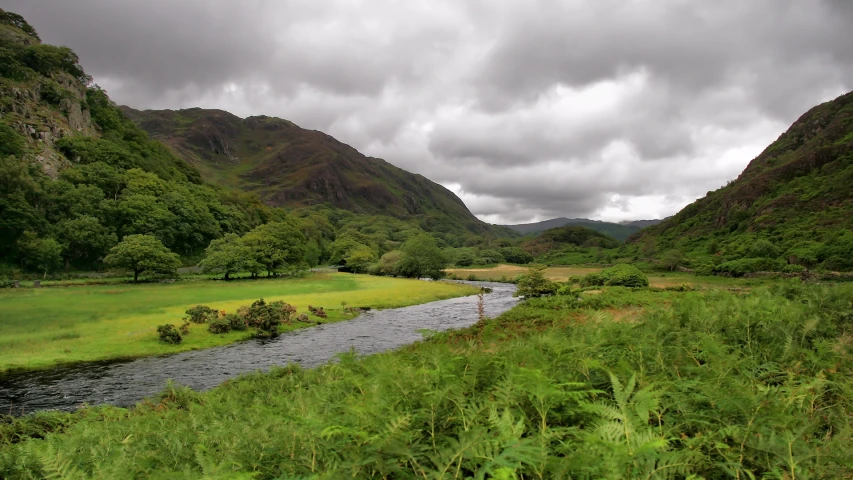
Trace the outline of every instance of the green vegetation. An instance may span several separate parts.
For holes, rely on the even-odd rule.
[[[647,228],[629,240],[638,256],[656,257],[661,253],[664,266],[673,266],[671,251],[680,251],[687,267],[709,274],[742,275],[759,271],[812,270],[846,271],[853,270],[853,219],[851,208],[851,186],[853,182],[853,91],[812,109],[791,126],[789,130],[750,163],[738,179],[698,200],[661,224]],[[646,256],[644,249],[653,253]]]
[[[138,281],[139,274],[148,271],[159,273],[167,273],[172,272],[181,265],[177,255],[169,251],[156,237],[149,235],[128,235],[119,243],[111,249],[109,254],[103,259],[106,265],[133,271],[134,282]]]
[[[179,346],[166,345],[159,342],[155,327],[165,324],[178,325],[189,307],[202,305],[232,313],[260,298],[270,302],[283,300],[305,313],[309,305],[324,306],[328,318],[322,321],[338,321],[353,318],[350,312],[344,312],[341,302],[360,307],[385,308],[410,305],[476,293],[476,289],[455,284],[341,274],[324,274],[298,279],[273,279],[233,281],[229,282],[204,280],[159,284],[80,286],[56,288],[0,290],[0,303],[3,309],[3,320],[0,324],[0,371],[16,368],[43,368],[62,363],[151,355],[216,346],[248,338],[254,332],[237,329],[221,336],[207,333],[207,324],[188,323],[188,332]],[[294,321],[279,328],[281,332],[316,324],[313,318],[310,323]],[[193,312],[187,312],[188,319],[193,317]]]
[[[0,95],[0,215],[0,274],[13,268],[49,274],[61,269],[102,269],[104,256],[123,238],[133,235],[152,235],[169,249],[189,259],[214,240],[227,233],[242,234],[259,225],[289,218],[282,210],[263,206],[256,197],[203,184],[198,171],[177,157],[125,117],[100,87],[92,86],[71,49],[41,44],[35,31],[19,15],[0,11]]]
[[[628,237],[637,232],[644,226],[658,222],[649,220],[633,222],[626,224],[620,224],[582,218],[555,218],[548,220],[529,224],[505,225],[507,227],[522,234],[536,234],[551,229],[569,226],[578,227],[585,227],[613,238],[621,242],[626,240]]]
[[[649,281],[646,275],[637,268],[631,265],[625,264],[619,264],[596,273],[590,273],[583,278],[581,284],[586,287],[591,286],[612,286],[635,287],[645,287],[649,286]]]
[[[651,291],[609,287],[599,295],[576,294],[529,300],[495,320],[486,320],[467,330],[436,335],[426,342],[398,351],[360,359],[345,354],[338,363],[307,371],[294,366],[248,376],[201,394],[171,384],[160,396],[129,410],[106,407],[85,409],[75,414],[47,413],[12,422],[5,430],[0,455],[0,474],[11,479],[62,473],[114,478],[148,477],[193,478],[222,476],[264,478],[690,478],[849,478],[853,473],[850,415],[853,411],[851,327],[853,287],[810,286],[786,282],[747,293]]]

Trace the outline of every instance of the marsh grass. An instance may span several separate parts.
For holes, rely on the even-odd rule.
[[[362,358],[346,353],[335,363],[309,371],[294,366],[246,376],[202,394],[174,385],[133,409],[89,408],[74,414],[43,414],[9,428],[16,436],[0,449],[0,475],[10,479],[39,477],[154,478],[664,478],[850,478],[853,473],[850,415],[853,411],[851,332],[853,287],[804,286],[788,283],[744,293],[721,291],[659,291],[606,288],[599,293],[532,299],[495,319],[487,319],[466,330],[432,335],[429,339],[398,351]],[[626,309],[640,312],[629,322],[614,313]]]
[[[162,324],[180,325],[188,307],[199,304],[234,313],[238,307],[262,298],[272,301],[285,300],[304,312],[308,304],[339,305],[343,300],[357,307],[385,308],[403,306],[476,293],[476,288],[441,282],[432,282],[346,274],[317,274],[297,279],[269,279],[236,282],[202,281],[164,284],[89,286],[55,288],[2,290],[0,296],[0,372],[9,369],[43,368],[61,363],[162,354],[226,344],[250,337],[251,332],[239,331],[218,335],[209,334],[206,325],[191,324],[180,345],[166,345],[159,342],[156,327]],[[340,309],[329,308],[324,323],[354,318]],[[292,322],[279,328],[283,332],[317,324],[313,322]]]

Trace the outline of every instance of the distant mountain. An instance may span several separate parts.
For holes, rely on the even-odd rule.
[[[536,237],[528,239],[521,244],[521,248],[535,256],[557,252],[566,247],[591,247],[614,248],[618,247],[620,243],[612,237],[587,227],[567,225],[560,227],[548,229]]]
[[[224,111],[195,108],[183,110],[137,110],[122,106],[123,113],[154,137],[168,145],[180,157],[199,170],[205,180],[257,194],[269,205],[296,208],[323,204],[357,213],[387,215],[404,219],[415,219],[426,230],[435,232],[463,230],[477,234],[512,235],[511,231],[490,225],[476,218],[456,195],[442,186],[420,175],[411,173],[380,159],[365,156],[353,148],[320,131],[303,129],[289,121],[274,117],[256,116],[243,119]]]
[[[631,237],[629,242],[653,246],[659,252],[674,246],[696,256],[709,255],[730,260],[746,257],[759,258],[776,258],[810,267],[821,265],[831,270],[853,269],[853,91],[813,108],[799,118],[792,126],[750,163],[737,179],[689,205],[674,216]]]
[[[520,233],[525,234],[536,233],[555,228],[567,226],[577,226],[586,227],[614,238],[622,242],[631,235],[648,225],[653,225],[661,220],[641,220],[625,223],[613,223],[581,218],[575,218],[571,219],[562,217],[534,223],[510,225],[505,226]]]

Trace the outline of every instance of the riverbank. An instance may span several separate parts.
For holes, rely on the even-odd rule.
[[[687,292],[615,287],[527,301],[498,317],[464,330],[441,334],[406,348],[361,359],[346,354],[335,364],[310,370],[294,366],[247,376],[202,394],[171,384],[160,395],[132,409],[92,408],[72,413],[44,412],[0,427],[0,476],[12,479],[50,476],[60,470],[103,478],[251,476],[259,479],[291,477],[426,478],[782,478],[851,478],[853,467],[849,454],[853,446],[849,419],[853,411],[853,366],[849,324],[853,286],[804,285],[797,282],[782,282],[745,293],[717,290]]]
[[[68,363],[159,355],[218,346],[246,339],[252,333],[236,332],[220,335],[209,333],[205,324],[192,324],[181,345],[169,345],[159,342],[156,330],[157,325],[169,323],[180,325],[186,309],[193,305],[204,304],[216,309],[231,312],[260,298],[270,301],[283,300],[295,306],[299,313],[307,313],[307,305],[322,306],[329,316],[325,319],[310,316],[311,323],[295,322],[281,327],[283,332],[315,325],[317,321],[330,324],[355,317],[344,312],[344,306],[378,309],[407,306],[476,293],[476,288],[447,282],[426,282],[415,280],[347,274],[329,273],[312,275],[296,279],[264,279],[227,282],[208,280],[169,284],[84,286],[51,289],[18,289],[0,291],[0,371],[41,369]]]

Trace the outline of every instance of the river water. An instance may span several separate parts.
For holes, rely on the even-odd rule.
[[[168,379],[197,390],[209,389],[228,379],[246,373],[295,362],[305,367],[316,367],[334,359],[336,354],[354,349],[364,355],[395,349],[422,339],[421,329],[440,331],[468,327],[478,321],[477,296],[468,296],[401,308],[367,312],[352,320],[293,331],[268,340],[254,339],[224,346],[163,356],[121,361],[87,362],[40,371],[0,375],[0,412],[18,414],[48,409],[70,410],[85,404],[94,405],[107,403],[122,406],[129,406],[161,391]],[[518,300],[512,297],[516,285],[486,282],[462,282],[494,289],[492,293],[485,295],[485,311],[487,316],[496,316],[514,306]]]

